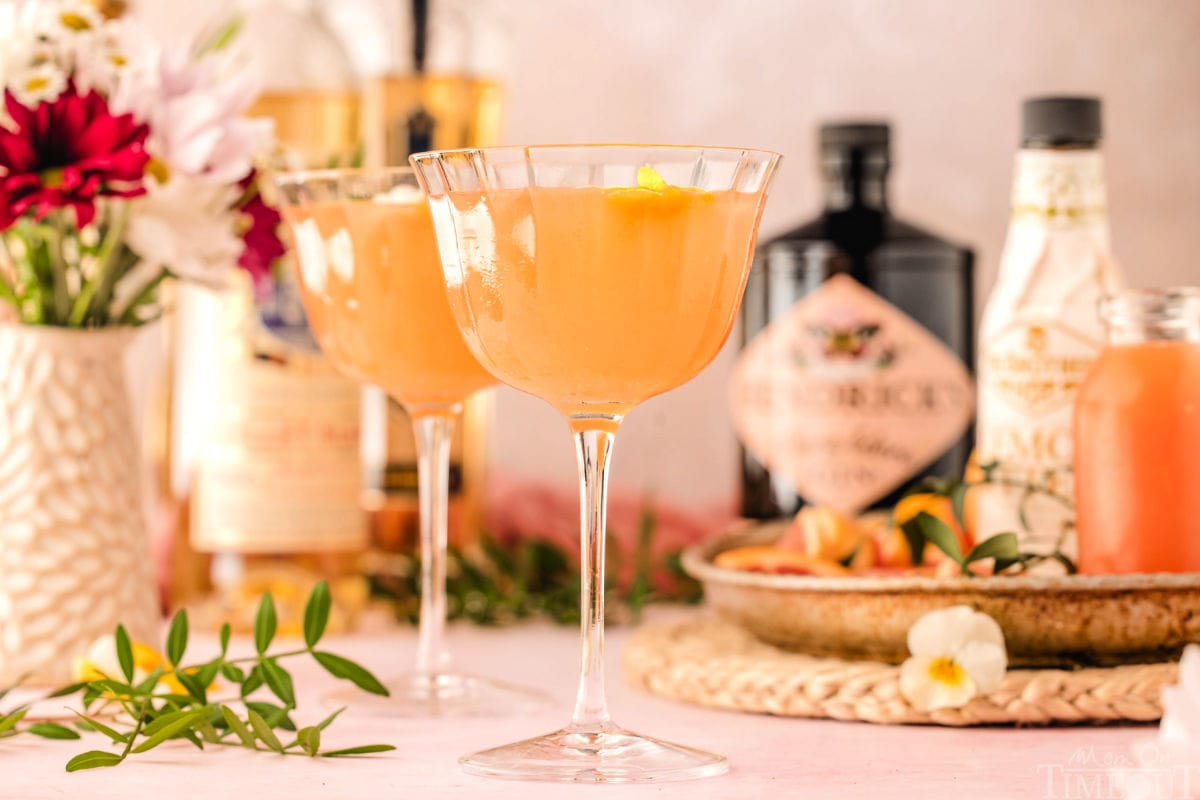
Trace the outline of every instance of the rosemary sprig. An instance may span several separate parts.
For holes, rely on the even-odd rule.
[[[331,603],[328,585],[322,581],[311,591],[304,612],[304,647],[280,652],[269,652],[277,630],[274,603],[270,593],[263,596],[257,611],[254,634],[255,656],[229,658],[230,625],[224,625],[220,632],[220,652],[216,658],[190,666],[183,663],[189,636],[187,611],[180,610],[171,621],[164,644],[165,663],[136,682],[134,647],[122,625],[115,630],[116,654],[121,674],[73,684],[50,693],[47,698],[81,695],[83,708],[74,729],[48,720],[25,725],[30,706],[25,704],[0,715],[0,739],[26,733],[54,739],[80,739],[80,731],[101,735],[117,746],[115,750],[90,749],[71,758],[66,765],[67,772],[114,766],[172,740],[185,740],[202,750],[209,746],[233,746],[282,754],[315,757],[357,756],[394,750],[391,744],[370,744],[322,751],[320,734],[342,713],[340,708],[316,724],[298,728],[290,715],[297,707],[292,676],[279,661],[308,654],[329,673],[371,693],[386,696],[388,692],[368,670],[348,659],[317,648],[327,624]],[[218,675],[232,685],[231,697],[221,700],[209,699]],[[279,703],[248,699],[263,685]],[[101,721],[101,713],[116,704],[123,713],[114,720]],[[295,733],[285,745],[278,730]]]

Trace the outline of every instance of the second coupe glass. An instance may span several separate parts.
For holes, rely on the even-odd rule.
[[[410,675],[389,683],[389,699],[346,700],[361,710],[392,715],[466,716],[514,712],[541,703],[539,693],[449,671],[444,642],[449,451],[453,429],[465,398],[495,382],[468,350],[452,318],[442,280],[430,215],[411,168],[280,173],[274,180],[295,251],[301,289],[310,325],[325,355],[344,372],[364,382],[378,385],[404,406],[413,421],[418,454],[421,576],[420,622],[416,670]]]

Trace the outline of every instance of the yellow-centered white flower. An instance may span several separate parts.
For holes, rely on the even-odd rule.
[[[107,678],[119,681],[125,681],[117,654],[116,640],[114,634],[106,634],[95,639],[84,656],[77,658],[73,666],[75,679],[80,681]],[[140,642],[131,642],[131,649],[133,660],[133,683],[137,684],[145,680],[154,669],[162,664],[162,658],[152,648]]]
[[[975,696],[992,691],[999,685],[1007,669],[1007,658],[1002,630],[993,618],[964,605],[959,605],[925,614],[909,629],[907,641],[911,657],[901,665],[900,692],[913,707],[923,711],[966,706]]]
[[[65,90],[67,83],[67,76],[56,63],[46,62],[32,66],[16,75],[9,85],[10,90],[19,103],[33,109],[42,101],[52,102]]]

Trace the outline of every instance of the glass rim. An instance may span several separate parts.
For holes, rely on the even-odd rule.
[[[1098,304],[1100,317],[1108,324],[1119,324],[1124,321],[1148,315],[1156,315],[1169,318],[1179,317],[1200,309],[1200,286],[1169,286],[1165,287],[1135,288],[1125,289],[1101,298]]]
[[[378,167],[340,167],[288,170],[271,170],[269,176],[270,181],[276,185],[302,183],[320,180],[333,180],[357,177],[384,177],[392,175],[407,175],[416,178],[416,168],[406,165]]]
[[[492,152],[516,152],[540,150],[552,151],[583,150],[603,151],[608,150],[657,150],[683,152],[705,151],[740,157],[751,155],[778,160],[784,158],[781,153],[763,148],[714,145],[633,143],[551,143],[549,144],[503,145],[430,150],[414,153],[409,156],[410,162],[429,162],[448,155],[486,154]]]

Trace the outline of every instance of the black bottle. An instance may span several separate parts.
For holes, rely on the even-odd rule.
[[[973,252],[891,216],[887,201],[886,180],[890,164],[887,124],[828,124],[820,129],[820,154],[826,206],[820,217],[761,245],[746,289],[741,318],[743,351],[734,377],[733,412],[743,448],[741,513],[750,518],[789,516],[806,503],[826,504],[848,514],[891,504],[916,480],[925,475],[960,475],[971,449],[974,389],[970,373],[973,356]]]

